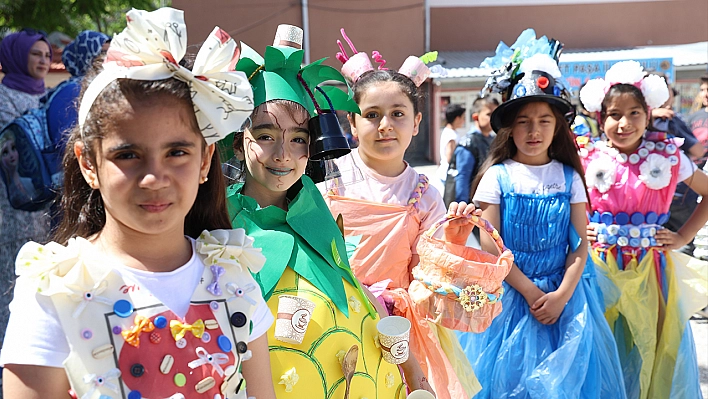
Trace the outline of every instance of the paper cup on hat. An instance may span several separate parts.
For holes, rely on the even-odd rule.
[[[303,30],[299,27],[291,25],[285,24],[280,24],[277,29],[273,44],[273,46],[283,46],[296,48],[301,50],[303,42]]]
[[[421,389],[411,392],[407,397],[407,399],[435,399],[435,396],[429,392]]]
[[[400,68],[398,72],[407,76],[413,81],[416,86],[419,86],[430,76],[431,72],[430,70],[420,58],[413,56],[409,56]]]
[[[363,52],[359,52],[361,53],[354,54],[343,66],[341,70],[342,74],[352,82],[355,82],[362,74],[366,72],[374,69],[369,58],[367,53]]]
[[[315,307],[315,303],[307,299],[289,295],[279,295],[278,310],[275,329],[275,338],[281,341],[293,344],[300,344],[303,340],[311,318],[312,313]]]
[[[384,360],[393,364],[400,364],[405,362],[409,356],[409,336],[411,325],[410,321],[404,317],[396,316],[388,316],[379,321],[377,326],[379,342]]]

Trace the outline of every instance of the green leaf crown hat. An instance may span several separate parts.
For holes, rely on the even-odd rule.
[[[241,43],[241,56],[236,66],[236,70],[243,72],[248,76],[254,95],[254,107],[273,100],[288,100],[300,104],[313,116],[321,114],[323,109],[330,110],[338,110],[359,113],[359,108],[353,98],[353,92],[344,77],[337,69],[323,64],[325,57],[302,67],[304,51],[293,47],[276,45],[272,46],[267,46],[263,57],[245,43]],[[331,84],[327,82],[340,82],[346,89],[345,91]]]

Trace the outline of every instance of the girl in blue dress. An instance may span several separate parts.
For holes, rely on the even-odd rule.
[[[482,216],[498,228],[504,242],[514,252],[515,264],[504,283],[503,311],[482,334],[460,333],[459,338],[483,388],[474,398],[624,398],[624,387],[616,347],[602,310],[592,266],[587,267],[586,212],[587,197],[582,168],[568,123],[575,113],[559,80],[561,76],[554,59],[543,53],[524,60],[510,80],[505,97],[509,99],[494,111],[491,123],[498,136],[492,146],[473,200],[483,211]],[[491,252],[491,241],[482,236],[482,247]],[[492,78],[492,88],[499,83]]]

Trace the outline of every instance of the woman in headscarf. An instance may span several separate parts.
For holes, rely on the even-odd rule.
[[[46,37],[43,33],[28,29],[5,36],[0,47],[0,64],[5,75],[0,86],[0,128],[4,126],[28,110],[39,106],[39,100],[45,93],[44,79],[49,70],[52,54],[51,48]]]
[[[0,64],[5,75],[0,86],[0,129],[30,109],[39,107],[41,98],[45,93],[44,79],[49,70],[52,53],[48,40],[43,33],[28,29],[5,36],[0,45]],[[3,338],[9,315],[8,306],[12,299],[12,286],[15,279],[15,258],[20,247],[26,242],[31,240],[43,243],[47,238],[50,225],[46,209],[33,212],[17,210],[11,207],[4,182],[0,181],[0,346]]]
[[[89,69],[96,58],[103,52],[107,50],[111,37],[99,32],[87,30],[79,33],[75,40],[68,44],[64,49],[62,55],[62,62],[72,77],[58,86],[47,111],[48,129],[51,140],[61,145],[62,149],[65,142],[65,134],[77,122],[77,106],[76,101],[80,92],[82,78]]]

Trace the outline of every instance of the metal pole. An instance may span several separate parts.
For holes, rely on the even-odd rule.
[[[310,63],[309,23],[308,8],[308,0],[301,0],[303,28],[303,38],[304,60],[305,65]]]
[[[430,7],[429,0],[424,0],[424,13],[425,13],[424,17],[425,21],[424,20],[425,30],[425,53],[430,52]]]

